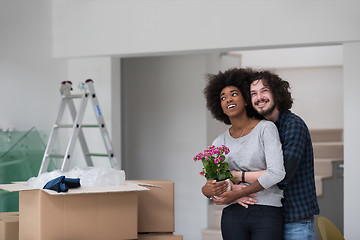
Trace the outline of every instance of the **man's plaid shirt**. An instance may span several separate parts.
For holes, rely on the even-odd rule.
[[[319,214],[319,207],[317,201],[314,176],[314,164],[312,143],[308,128],[302,119],[288,110],[284,111],[281,111],[275,124],[277,125],[282,145],[286,175],[285,177],[278,185],[280,189],[284,190],[283,208],[284,212],[284,218],[285,222],[289,222],[307,219]]]

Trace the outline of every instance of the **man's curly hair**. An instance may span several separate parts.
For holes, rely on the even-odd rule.
[[[222,90],[226,87],[231,86],[237,87],[240,91],[244,99],[247,104],[246,109],[247,115],[250,117],[255,117],[261,119],[262,117],[256,112],[252,106],[250,96],[250,78],[254,72],[249,68],[246,69],[242,68],[232,68],[224,72],[220,72],[217,74],[206,74],[207,85],[204,90],[204,94],[207,102],[207,107],[210,112],[214,118],[228,125],[231,124],[230,120],[227,115],[223,111],[221,105],[220,98],[220,94]]]
[[[291,95],[289,82],[286,81],[279,77],[278,75],[267,70],[263,70],[265,71],[259,71],[254,73],[250,79],[250,83],[253,83],[255,81],[264,80],[263,83],[266,86],[268,86],[273,96],[276,106],[280,111],[287,110],[291,108],[293,103],[293,100]]]

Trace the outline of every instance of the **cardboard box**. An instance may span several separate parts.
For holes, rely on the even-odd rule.
[[[148,233],[144,234],[138,234],[138,240],[183,240],[183,236],[181,235],[174,235],[171,233]]]
[[[58,193],[51,190],[39,189],[32,189],[24,184],[17,183],[13,184],[0,185],[0,188],[9,191],[19,191],[19,211],[20,215],[19,228],[19,240],[60,240],[85,239],[89,240],[108,239],[136,239],[138,230],[137,226],[138,220],[138,193],[149,189],[129,183],[119,186],[68,189],[70,191],[66,193]]]
[[[0,212],[0,240],[19,240],[19,213],[17,212]]]
[[[174,204],[174,182],[166,180],[133,180],[127,182],[134,182],[147,187],[151,190],[149,191],[144,191],[139,193],[139,202],[138,229],[139,233],[146,233],[151,232],[162,233],[160,232],[170,233],[175,231]]]

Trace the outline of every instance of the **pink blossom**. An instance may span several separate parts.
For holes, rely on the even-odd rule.
[[[229,148],[224,145],[222,145],[222,148],[226,155],[227,154],[230,152]]]
[[[195,161],[199,160],[203,157],[202,153],[197,154],[196,156],[194,156],[193,160]]]
[[[226,165],[222,166],[223,162],[225,159],[224,155],[228,154],[231,151],[224,145],[220,146],[222,147],[217,147],[213,145],[210,145],[202,152],[193,157],[194,161],[200,160],[205,161],[209,161],[205,164],[205,162],[204,163],[204,167],[201,172],[199,172],[200,175],[205,176],[209,179],[214,179],[218,178],[219,173],[223,174],[221,173],[228,171],[228,166]],[[225,174],[228,175],[228,173]],[[230,177],[232,177],[231,174]]]

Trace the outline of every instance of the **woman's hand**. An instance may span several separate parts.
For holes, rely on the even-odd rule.
[[[216,182],[216,180],[208,180],[204,186],[202,188],[202,193],[207,197],[212,198],[215,196],[216,196],[220,195],[226,191],[228,187],[228,183],[226,181]]]

